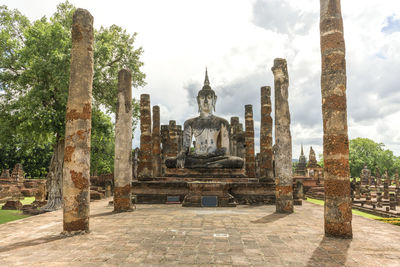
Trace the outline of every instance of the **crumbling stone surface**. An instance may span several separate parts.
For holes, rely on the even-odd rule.
[[[275,97],[275,143],[274,148],[275,170],[276,196],[276,212],[281,213],[293,213],[293,192],[292,185],[293,181],[292,174],[292,145],[290,127],[290,114],[288,100],[288,94],[289,80],[286,60],[278,58],[274,60],[274,66],[271,68],[274,75]]]
[[[114,171],[114,183],[115,185],[114,190],[120,194],[114,194],[114,212],[132,211],[131,197],[132,169],[132,88],[131,90],[132,82],[132,75],[130,71],[125,69],[119,70],[118,81],[118,95],[116,119],[115,132],[115,148]],[[92,193],[91,196],[101,197],[101,195]]]
[[[272,123],[273,123],[271,115],[272,110],[271,103],[271,89],[269,86],[261,87],[261,115],[260,138],[260,178],[265,179],[273,179],[273,161],[272,138]]]
[[[63,174],[63,192],[64,220],[63,229],[66,234],[89,231],[89,205],[90,197],[89,193],[90,175],[90,149],[91,127],[92,95],[93,71],[93,53],[94,49],[93,44],[94,40],[93,35],[93,18],[90,13],[86,10],[78,8],[73,15],[72,28],[72,40],[70,72],[69,92],[66,115],[65,148]]]
[[[253,113],[253,109],[252,105],[245,105],[245,144],[246,158],[245,163],[246,175],[249,177],[256,177],[255,168],[255,160],[254,139],[254,128]]]
[[[160,127],[160,107],[158,106],[153,106],[153,120],[152,137],[153,147],[152,145],[153,161],[153,177],[160,177],[161,175],[161,149],[160,144],[161,146]]]
[[[23,205],[22,204],[19,200],[9,200],[3,205],[2,210],[21,210]]]
[[[140,98],[140,127],[141,131],[140,140],[140,146],[138,168],[138,180],[142,180],[147,178],[151,178],[153,174],[152,161],[153,161],[152,148],[151,118],[150,101],[150,95],[146,94],[142,94]]]
[[[321,78],[322,110],[324,138],[323,137],[324,159],[325,211],[325,235],[329,236],[345,238],[352,238],[352,227],[351,223],[352,219],[350,189],[349,148],[347,120],[346,93],[346,75],[345,44],[343,32],[343,25],[340,0],[320,0],[320,29],[322,65]]]

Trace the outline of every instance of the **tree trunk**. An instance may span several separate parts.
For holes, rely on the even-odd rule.
[[[65,145],[64,139],[58,139],[57,143],[55,144],[54,149],[53,155],[50,163],[49,170],[47,177],[47,181],[46,183],[48,194],[48,201],[46,205],[41,210],[48,211],[53,211],[62,208],[62,189],[63,173],[64,151],[64,143]]]

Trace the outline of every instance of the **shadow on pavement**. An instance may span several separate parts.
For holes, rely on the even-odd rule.
[[[0,247],[0,253],[10,251],[16,249],[34,246],[42,244],[48,243],[62,239],[66,238],[65,236],[59,235],[55,235],[57,236],[52,235],[52,236],[43,237],[35,239],[19,242],[14,243],[4,247]]]
[[[90,215],[90,218],[99,217],[113,215],[117,214],[112,211],[108,211],[110,212],[105,212],[92,215]]]
[[[251,223],[270,223],[285,217],[291,214],[287,213],[273,213],[266,216],[254,221],[251,221]]]
[[[336,266],[343,266],[346,264],[347,254],[349,248],[352,240],[350,239],[341,239],[326,237],[324,237],[317,248],[314,251],[311,257],[307,263],[307,266],[325,266],[326,264],[330,264]]]

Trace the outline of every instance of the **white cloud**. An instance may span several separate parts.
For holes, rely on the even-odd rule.
[[[197,108],[192,98],[201,87],[204,77],[204,69],[208,65],[211,85],[218,95],[217,114],[228,119],[232,115],[240,116],[243,123],[244,104],[253,104],[255,126],[259,125],[260,115],[260,87],[266,85],[274,86],[271,68],[275,57],[287,58],[290,79],[289,100],[292,122],[293,157],[297,158],[300,153],[300,144],[303,143],[307,155],[311,144],[318,155],[322,152],[322,128],[320,82],[319,15],[319,2],[314,0],[262,0],[242,1],[238,0],[200,1],[170,0],[128,1],[70,0],[74,5],[88,9],[95,18],[95,27],[117,24],[131,32],[138,32],[137,44],[144,47],[143,60],[145,64],[143,70],[147,75],[147,87],[133,90],[136,98],[142,93],[150,93],[152,105],[161,105],[161,123],[166,124],[171,118],[182,124],[186,118],[197,115]],[[342,2],[346,47],[348,86],[347,94],[349,133],[350,138],[367,137],[375,141],[385,143],[396,155],[400,156],[400,125],[398,121],[400,114],[400,92],[397,79],[400,66],[400,32],[382,32],[390,17],[397,19],[400,15],[400,0],[352,0]],[[45,15],[49,17],[55,10],[58,1],[3,0],[2,2],[12,8],[17,8],[32,19],[37,19]],[[133,144],[138,145],[138,133]],[[256,131],[256,141],[260,137]]]

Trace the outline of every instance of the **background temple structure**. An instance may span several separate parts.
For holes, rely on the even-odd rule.
[[[137,162],[138,180],[134,180],[132,184],[132,194],[136,195],[136,203],[181,203],[185,206],[234,206],[238,204],[271,204],[275,203],[275,183],[273,179],[272,127],[270,92],[270,87],[262,87],[262,103],[264,107],[262,111],[264,126],[260,133],[263,137],[262,162],[256,162],[256,156],[254,150],[254,133],[252,105],[246,105],[244,110],[246,126],[244,130],[238,116],[230,118],[230,124],[227,132],[228,144],[224,152],[217,152],[223,141],[222,136],[217,136],[215,140],[205,140],[203,145],[216,146],[216,152],[202,156],[201,162],[205,162],[204,167],[186,168],[178,168],[174,165],[178,161],[170,160],[178,157],[184,149],[185,130],[181,125],[177,125],[175,120],[170,120],[168,125],[161,125],[159,132],[157,128],[162,112],[159,108],[153,108],[153,112],[159,113],[153,116],[153,122],[150,121],[150,95],[141,95],[141,124],[142,136],[146,136],[145,143],[141,145]],[[226,160],[238,158],[245,162],[244,166],[240,168],[226,166]],[[153,162],[157,161],[156,152],[160,151],[160,167],[154,165],[151,172],[147,155],[151,155],[151,148],[153,152]],[[208,93],[215,94],[210,85],[207,72],[203,89],[198,93]],[[193,144],[187,160],[191,160],[193,147],[201,146],[192,140]],[[215,132],[212,127],[217,127],[219,132],[218,126],[210,126],[205,122],[204,129],[210,128],[210,134]],[[141,175],[141,170],[146,170],[147,176]],[[203,119],[214,118],[213,115],[208,115]],[[153,133],[149,126],[153,124]],[[198,133],[194,130],[195,138]],[[199,116],[199,122],[203,120]],[[214,165],[219,167],[209,167]]]

